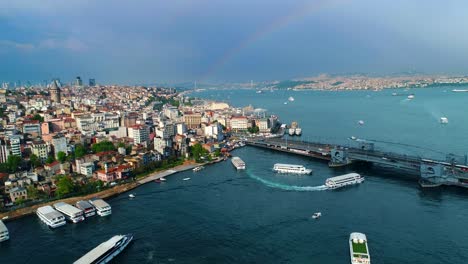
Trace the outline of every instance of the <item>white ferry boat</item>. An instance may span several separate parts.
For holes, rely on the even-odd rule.
[[[0,220],[0,242],[1,242],[5,241],[9,239],[9,232],[6,226],[3,222],[4,221]]]
[[[49,227],[54,228],[62,226],[66,224],[65,218],[63,214],[52,208],[52,206],[46,205],[48,206],[39,207],[36,212],[41,221],[48,225]]]
[[[74,223],[77,223],[85,220],[84,215],[82,210],[75,207],[69,204],[62,202],[58,202],[53,205],[55,209],[64,215],[66,219]]]
[[[351,264],[370,264],[370,256],[367,241],[365,234],[356,232],[354,232],[350,234],[349,243],[351,260]]]
[[[287,164],[275,163],[273,169],[274,171],[280,173],[302,174],[308,174],[312,173],[312,170],[311,169],[307,169],[303,166],[301,165]]]
[[[348,185],[352,185],[361,183],[364,181],[364,177],[361,177],[359,174],[355,173],[350,173],[344,175],[333,177],[326,180],[325,184],[329,189],[333,189],[343,187]]]
[[[112,212],[111,207],[108,203],[103,200],[99,198],[95,198],[91,200],[88,201],[96,208],[98,216],[106,216],[111,214]]]
[[[232,163],[237,170],[245,169],[246,167],[245,162],[241,159],[238,157],[233,157],[231,160]]]
[[[96,210],[93,205],[92,206],[89,202],[81,200],[82,201],[79,201],[75,204],[77,208],[82,210],[84,213],[85,217],[90,217],[95,215],[96,214]]]
[[[110,262],[111,260],[126,248],[133,238],[133,234],[128,234],[126,235],[117,235],[102,243],[87,253],[79,259],[74,262],[74,264],[102,264]]]

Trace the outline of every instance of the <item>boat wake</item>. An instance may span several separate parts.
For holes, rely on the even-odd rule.
[[[270,181],[264,179],[259,177],[248,171],[246,171],[248,176],[253,179],[258,181],[269,187],[279,189],[290,191],[323,191],[328,189],[325,185],[315,186],[302,186],[288,185]]]

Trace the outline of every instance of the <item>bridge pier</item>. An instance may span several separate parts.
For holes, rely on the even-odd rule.
[[[340,167],[348,165],[352,163],[350,159],[348,157],[348,153],[346,149],[342,148],[332,148],[330,152],[331,161],[328,163],[329,167]]]

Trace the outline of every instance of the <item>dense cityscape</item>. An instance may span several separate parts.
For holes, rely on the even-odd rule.
[[[121,86],[107,86],[95,85],[92,79],[88,85],[84,85],[78,76],[73,86],[63,86],[56,79],[45,88],[19,88],[12,90],[4,89],[0,91],[2,129],[0,151],[2,194],[1,204],[2,210],[40,201],[96,192],[118,182],[136,178],[155,170],[181,164],[185,161],[202,162],[218,158],[227,151],[226,134],[254,132],[268,133],[279,124],[276,116],[265,117],[265,113],[256,111],[251,106],[240,109],[232,108],[226,103],[195,99],[183,96],[172,88]]]

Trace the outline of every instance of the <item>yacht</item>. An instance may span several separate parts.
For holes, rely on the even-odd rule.
[[[333,177],[326,179],[325,185],[330,189],[334,189],[346,186],[348,185],[352,185],[361,183],[364,181],[364,177],[363,177],[356,173],[351,173],[343,175],[334,177]]]
[[[1,242],[5,241],[9,239],[9,232],[6,226],[3,222],[4,221],[0,220],[0,242]]]
[[[231,160],[232,163],[237,170],[245,169],[246,167],[245,163],[241,158],[237,157],[233,157]]]
[[[64,215],[66,219],[74,223],[77,223],[82,221],[85,220],[84,215],[82,210],[64,202],[58,202],[53,205],[55,209]]]
[[[468,89],[453,89],[452,92],[468,92]]]
[[[307,169],[303,166],[301,165],[287,164],[275,163],[273,169],[274,171],[280,173],[302,174],[308,174],[312,173],[312,170],[311,169]]]
[[[110,262],[111,260],[126,248],[133,238],[133,234],[128,234],[126,235],[117,235],[102,243],[84,255],[79,259],[74,262],[74,264],[102,264]]]
[[[443,124],[448,124],[449,122],[447,117],[441,117],[440,119],[440,123]]]
[[[81,200],[82,201],[78,201],[75,205],[78,209],[81,209],[84,213],[85,217],[90,217],[95,215],[96,214],[96,210],[94,206],[89,203],[89,202]]]
[[[167,180],[163,177],[159,178],[160,181],[165,181]]]
[[[103,200],[99,198],[95,198],[88,201],[96,208],[98,216],[106,216],[111,214],[112,212],[111,206],[106,202]]]
[[[369,252],[366,235],[362,233],[354,232],[350,234],[349,241],[351,264],[370,264],[370,257]]]
[[[43,206],[38,208],[36,212],[41,221],[48,225],[48,226],[52,228],[56,228],[65,225],[66,223],[64,215],[53,208],[49,205],[45,206]]]

